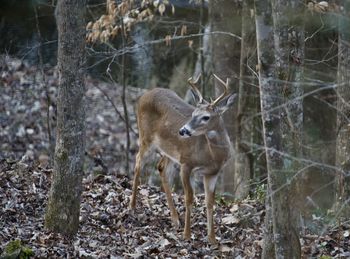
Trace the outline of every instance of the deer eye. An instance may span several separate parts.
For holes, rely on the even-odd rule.
[[[201,120],[203,121],[207,121],[211,118],[208,116],[203,116]]]

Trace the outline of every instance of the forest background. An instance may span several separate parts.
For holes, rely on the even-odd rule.
[[[224,202],[241,201],[249,197],[267,203],[265,221],[266,236],[280,226],[285,235],[292,237],[295,231],[300,238],[310,233],[322,235],[347,218],[349,195],[348,171],[349,163],[349,30],[349,1],[178,1],[106,1],[88,1],[85,17],[86,33],[86,68],[87,130],[84,168],[85,176],[95,180],[100,176],[131,176],[137,147],[137,131],[134,102],[145,90],[155,86],[169,88],[191,102],[186,79],[202,74],[201,87],[204,96],[208,98],[217,95],[218,91],[212,77],[213,72],[223,79],[229,78],[231,91],[239,94],[237,105],[226,115],[225,120],[235,154],[224,169],[217,185],[217,193]],[[9,171],[24,173],[51,170],[53,163],[56,129],[58,95],[57,46],[57,33],[54,13],[56,3],[49,1],[32,1],[25,4],[15,1],[7,1],[0,12],[1,18],[1,138],[0,158],[4,179],[11,179]],[[142,182],[151,185],[160,185],[155,167],[158,158],[157,154],[148,159]],[[176,172],[178,169],[175,164],[168,173],[174,191],[182,192]],[[342,224],[337,236],[344,239],[350,237],[347,226]],[[10,196],[4,192],[5,215],[11,210]],[[344,245],[332,246],[330,250],[346,253]],[[273,250],[262,244],[266,253],[279,253]],[[196,192],[201,193],[200,181],[196,179]],[[4,183],[4,191],[12,186]],[[288,240],[285,245],[297,242]],[[258,250],[255,254],[265,253]]]

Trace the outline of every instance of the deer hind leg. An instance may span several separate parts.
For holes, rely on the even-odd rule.
[[[136,205],[136,198],[137,194],[138,186],[140,182],[140,176],[142,161],[144,155],[147,150],[147,146],[143,144],[141,144],[137,155],[136,158],[135,166],[134,171],[134,176],[133,183],[132,194],[129,205],[130,209],[134,209]]]
[[[191,237],[191,231],[190,227],[191,221],[191,214],[193,203],[193,191],[190,180],[191,168],[185,165],[181,165],[181,176],[182,184],[184,189],[185,197],[185,206],[186,210],[185,215],[185,224],[184,228],[183,237],[185,240],[189,240]]]
[[[205,193],[205,198],[207,214],[207,225],[208,241],[212,244],[216,244],[217,242],[215,237],[215,233],[213,217],[213,207],[215,203],[215,186],[217,179],[218,175],[204,175],[204,180],[203,178],[204,183]]]
[[[174,205],[174,204],[170,188],[168,182],[166,171],[169,162],[169,158],[162,156],[158,163],[157,167],[161,178],[162,184],[162,186],[166,195],[168,206],[170,210],[172,222],[175,229],[178,229],[179,225],[179,219],[178,214]]]

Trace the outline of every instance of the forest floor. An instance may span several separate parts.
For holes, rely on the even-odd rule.
[[[0,257],[4,252],[5,248],[15,240],[20,240],[23,247],[14,253],[23,252],[25,246],[34,253],[34,258],[260,258],[263,237],[264,207],[262,201],[251,199],[232,202],[218,196],[215,213],[216,235],[219,242],[219,246],[210,246],[206,240],[206,219],[203,194],[196,195],[192,218],[192,241],[184,241],[181,237],[181,228],[175,231],[172,227],[164,193],[157,187],[146,185],[140,186],[136,211],[132,214],[127,207],[131,191],[131,180],[125,173],[125,125],[115,110],[123,111],[120,101],[120,87],[87,78],[87,129],[86,164],[81,207],[80,226],[77,236],[71,239],[47,231],[44,227],[44,216],[52,174],[52,170],[49,161],[49,150],[46,115],[47,111],[46,90],[51,95],[50,120],[53,137],[55,130],[55,97],[57,93],[57,74],[54,68],[44,67],[44,82],[40,69],[13,58],[0,56]],[[350,223],[335,224],[329,223],[322,233],[316,234],[307,228],[303,229],[301,239],[303,258],[350,258]],[[128,88],[128,105],[132,129],[136,129],[133,104],[140,93],[137,89]],[[183,195],[174,194],[174,200],[182,220],[184,209]],[[131,158],[137,149],[135,135],[131,133]],[[312,220],[316,222],[327,220],[316,215]]]
[[[210,246],[206,240],[206,219],[203,195],[196,195],[192,217],[192,241],[184,241],[181,237],[181,229],[176,231],[172,227],[164,193],[159,188],[144,185],[140,186],[136,211],[132,215],[128,208],[128,204],[131,191],[131,182],[128,177],[112,175],[90,175],[84,178],[80,222],[80,228],[75,238],[71,239],[47,231],[44,227],[44,214],[53,170],[43,168],[21,161],[14,161],[8,162],[3,160],[0,165],[0,255],[9,242],[15,240],[20,240],[22,244],[33,251],[36,258],[261,258],[263,225],[265,212],[263,204],[256,200],[245,200],[237,202],[230,202],[218,197],[215,215],[216,235],[219,242],[219,246]],[[332,227],[321,235],[311,234],[307,229],[300,238],[302,246],[303,258],[350,258],[350,252],[349,225],[344,224]],[[184,208],[183,196],[174,194],[174,200],[181,218],[183,220]]]

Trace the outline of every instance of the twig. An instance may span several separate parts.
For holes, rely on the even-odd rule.
[[[205,98],[206,94],[206,79],[204,55],[204,36],[200,37],[199,38],[200,58],[201,66],[201,74],[203,75],[202,82],[202,94]],[[201,0],[200,15],[200,33],[203,34],[204,32],[204,0]]]
[[[125,168],[127,175],[129,171],[129,158],[130,142],[129,123],[129,118],[127,109],[126,98],[126,79],[125,60],[125,55],[126,54],[122,55],[122,87],[123,85],[122,92],[122,96],[121,98],[122,102],[124,111],[124,115],[126,130],[126,136],[127,140],[125,153],[126,161],[126,166]],[[122,30],[122,34],[121,32],[122,38],[122,48],[126,47],[125,46],[125,29],[123,19],[121,22]]]

